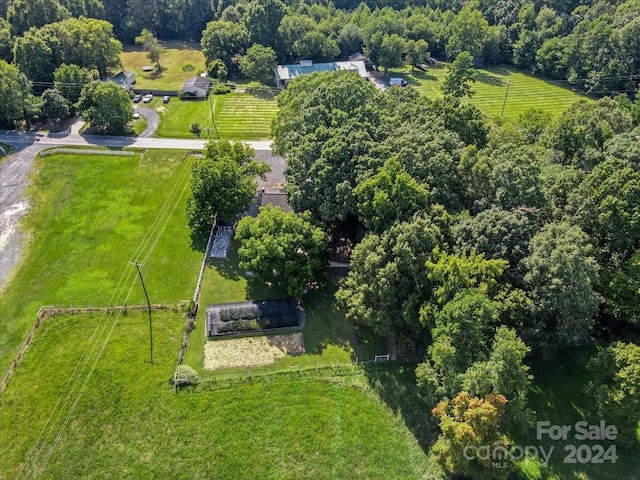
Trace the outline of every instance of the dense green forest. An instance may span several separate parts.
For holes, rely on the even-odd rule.
[[[54,86],[58,89],[73,79],[65,78],[54,85],[56,72],[61,66],[77,65],[96,78],[104,78],[118,69],[123,44],[133,44],[143,31],[159,40],[178,39],[201,42],[209,75],[225,80],[228,74],[242,73],[265,80],[275,58],[282,63],[300,60],[329,61],[363,51],[376,67],[388,68],[423,64],[430,56],[449,61],[464,51],[471,53],[475,65],[510,64],[551,79],[566,79],[576,87],[596,95],[619,93],[635,94],[640,66],[640,1],[539,1],[509,0],[469,2],[454,1],[400,2],[329,2],[265,0],[240,1],[174,0],[3,0],[0,4],[0,76],[3,80],[0,91],[3,107],[0,113],[0,124],[11,126],[17,121],[31,121],[39,116],[39,101],[32,96]],[[79,98],[79,92],[66,97],[70,111]]]
[[[472,83],[472,78],[454,74],[455,68],[469,69],[457,60],[452,66],[444,99],[430,100],[409,89],[391,89],[381,92],[355,75],[343,74],[313,74],[294,82],[279,98],[280,109],[274,125],[275,148],[288,157],[287,196],[295,211],[310,212],[338,246],[353,245],[350,272],[335,295],[348,317],[382,335],[397,339],[404,350],[424,355],[415,375],[426,405],[440,422],[441,434],[432,451],[446,472],[471,474],[473,478],[504,478],[489,463],[463,456],[468,445],[512,444],[514,436],[532,426],[533,412],[527,407],[531,360],[562,360],[569,347],[595,342],[606,346],[589,363],[594,380],[583,389],[593,400],[592,410],[583,412],[586,418],[604,420],[617,426],[619,449],[635,445],[640,407],[637,385],[640,380],[640,208],[640,117],[631,115],[627,97],[577,102],[556,121],[536,110],[523,113],[519,125],[490,123],[477,108],[460,101],[472,90],[452,83]]]

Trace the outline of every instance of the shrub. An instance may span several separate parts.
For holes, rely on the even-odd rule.
[[[184,64],[182,68],[183,71],[188,72],[195,70],[195,66],[193,64],[189,63],[185,64]]]
[[[217,95],[220,94],[227,94],[231,92],[231,88],[229,86],[225,85],[216,85],[213,89],[213,93]]]
[[[192,122],[190,126],[189,131],[195,135],[199,137],[201,132],[201,128],[199,124],[195,122]]]
[[[198,374],[195,369],[187,365],[182,364],[178,366],[176,370],[175,377],[179,379],[186,379],[189,385],[195,385],[199,383],[199,379]]]

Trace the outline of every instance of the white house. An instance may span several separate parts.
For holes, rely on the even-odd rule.
[[[275,69],[275,80],[276,86],[280,89],[284,89],[291,80],[299,76],[316,72],[322,72],[344,70],[359,74],[363,79],[368,79],[369,75],[366,69],[364,60],[342,61],[326,63],[314,63],[310,60],[301,60],[298,64],[288,65],[278,65]]]
[[[209,91],[211,85],[209,80],[205,77],[199,76],[195,76],[186,80],[182,88],[181,92],[181,96],[188,98],[204,98],[208,95]]]

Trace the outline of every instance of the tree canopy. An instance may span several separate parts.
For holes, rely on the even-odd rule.
[[[297,214],[293,212],[285,213],[281,208],[268,205],[261,208],[257,218],[247,217],[241,219],[236,230],[235,238],[241,243],[238,252],[241,268],[251,271],[263,281],[286,291],[288,295],[300,296],[309,285],[321,283],[325,275],[328,262],[328,242],[322,229],[313,225],[312,218],[308,213]]]
[[[240,142],[218,141],[211,141],[206,144],[205,157],[194,162],[192,175],[190,183],[191,193],[187,201],[186,212],[187,221],[193,236],[198,237],[208,234],[216,217],[220,220],[234,220],[237,215],[248,209],[255,197],[257,187],[256,176],[263,175],[270,170],[268,165],[254,159],[251,147]]]
[[[77,107],[84,119],[90,123],[92,127],[102,131],[122,131],[132,119],[132,112],[130,99],[126,92],[118,85],[114,82],[108,82],[94,81],[84,86]]]

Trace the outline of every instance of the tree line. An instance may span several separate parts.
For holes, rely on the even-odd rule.
[[[527,363],[530,358],[554,359],[569,347],[596,338],[606,342],[621,340],[601,350],[590,362],[595,380],[586,389],[595,395],[593,415],[619,426],[618,445],[633,445],[640,404],[633,391],[640,365],[640,348],[629,340],[637,337],[640,325],[640,109],[624,96],[577,102],[556,120],[537,110],[524,111],[517,125],[491,122],[463,98],[471,93],[470,54],[462,54],[452,66],[442,99],[430,100],[409,89],[391,88],[382,92],[358,77],[347,73],[315,74],[298,78],[279,97],[279,111],[273,126],[275,150],[288,158],[286,196],[293,209],[326,233],[325,246],[334,250],[350,245],[350,271],[336,293],[337,303],[350,319],[425,355],[415,372],[418,385],[442,430],[433,452],[446,471],[488,478],[497,473],[488,464],[464,458],[462,449],[472,433],[479,446],[500,442],[508,446],[515,433],[529,426],[533,413],[525,403],[531,380]],[[251,238],[253,259],[260,258],[260,237],[242,229],[241,242]],[[285,278],[283,264],[271,263],[269,271]],[[273,216],[267,209],[258,216]]]
[[[468,51],[478,64],[512,64],[531,72],[558,79],[566,79],[589,92],[632,91],[637,89],[640,61],[640,7],[637,0],[614,0],[477,0],[469,3],[456,0],[432,0],[425,2],[390,0],[362,2],[339,0],[334,2],[263,0],[19,0],[8,2],[4,1],[0,23],[0,57],[11,62],[19,39],[35,28],[82,16],[105,20],[111,24],[116,38],[131,44],[144,28],[161,40],[174,38],[201,42],[208,63],[221,60],[228,72],[240,71],[240,60],[254,44],[271,49],[279,62],[293,62],[299,60],[330,61],[363,51],[374,64],[385,68],[423,63],[429,55],[451,60],[462,51]],[[32,55],[39,51],[32,46]]]

